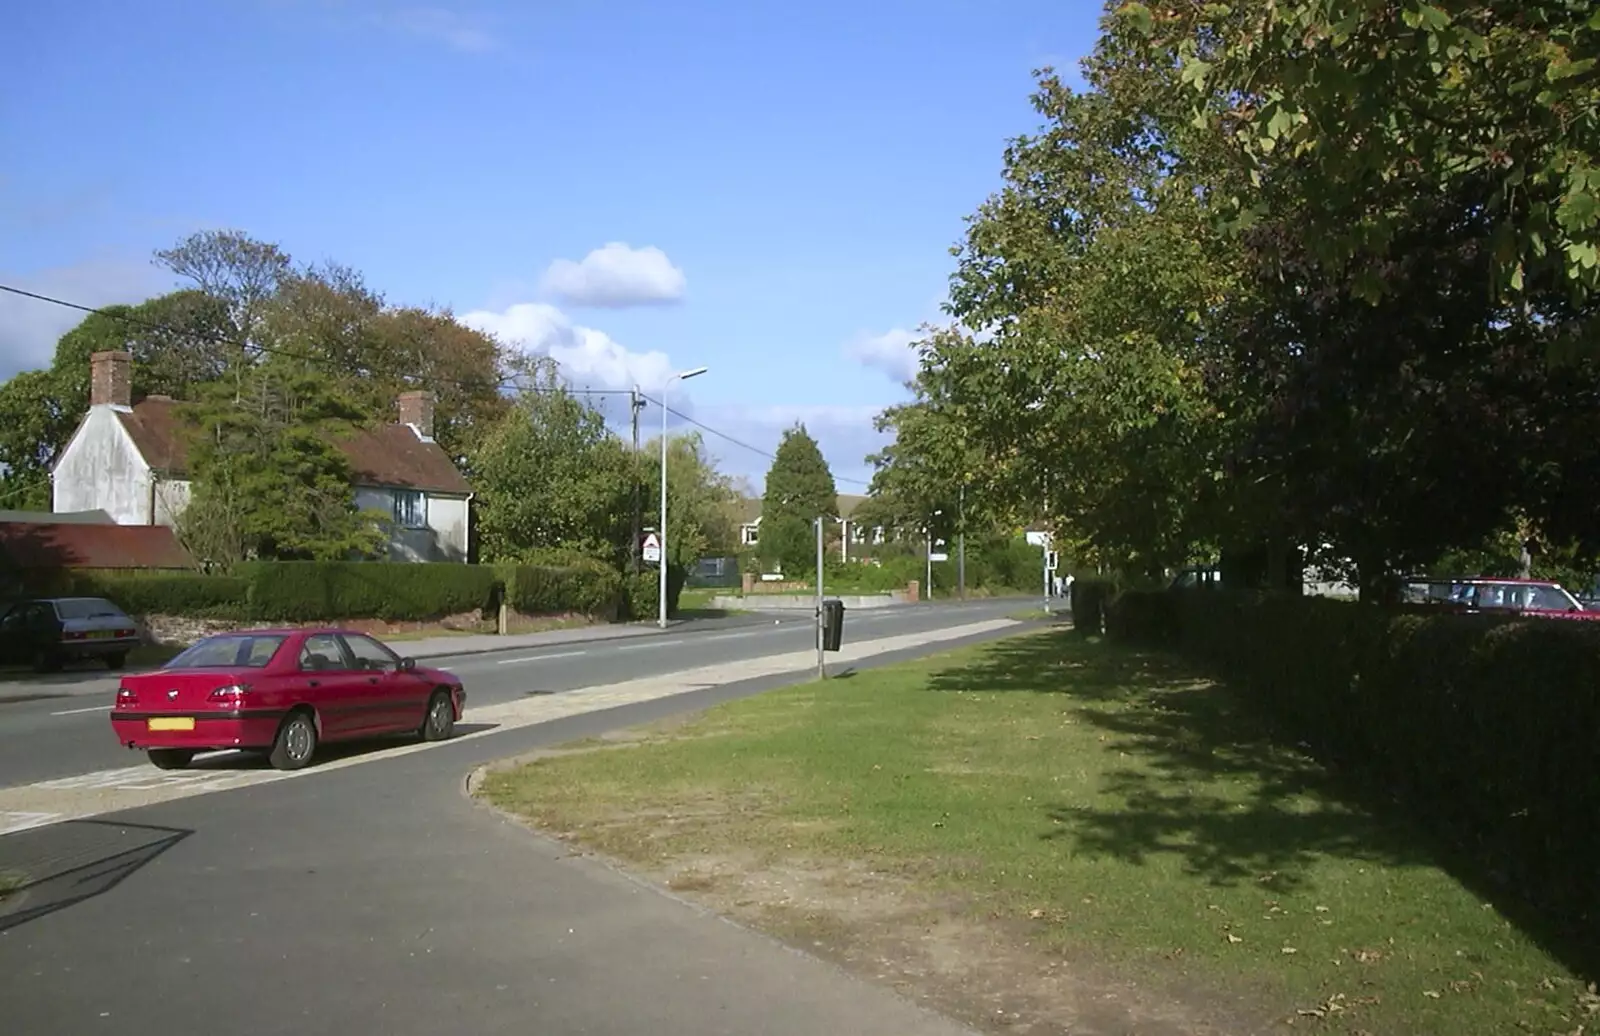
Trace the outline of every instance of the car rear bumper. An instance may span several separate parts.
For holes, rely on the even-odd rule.
[[[108,655],[129,653],[141,643],[137,638],[108,638],[62,641],[55,650],[61,655],[80,657],[103,657]]]
[[[219,749],[228,748],[266,748],[272,745],[285,712],[274,709],[247,709],[215,712],[112,711],[111,722],[119,742],[126,747],[140,749],[157,748]],[[153,724],[156,728],[182,726],[188,729],[152,729]]]

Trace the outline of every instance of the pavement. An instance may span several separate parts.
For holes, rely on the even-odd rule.
[[[808,622],[674,631],[637,641],[572,642],[431,660],[461,673],[471,695],[461,737],[438,744],[391,744],[344,749],[304,771],[282,775],[219,753],[193,772],[157,772],[114,744],[100,704],[93,713],[51,715],[59,700],[0,706],[0,832],[0,874],[22,874],[30,884],[0,905],[0,995],[7,1035],[106,1032],[136,1036],[203,1027],[244,1034],[386,1033],[707,1034],[955,1034],[967,1031],[893,994],[714,916],[529,831],[468,799],[463,782],[475,767],[500,758],[756,693],[812,676],[815,654]],[[830,671],[865,668],[1014,632],[1014,602],[987,602],[848,617],[845,651],[829,654]],[[48,763],[45,748],[105,738],[116,766],[84,770]]]

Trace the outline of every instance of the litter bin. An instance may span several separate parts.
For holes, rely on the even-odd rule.
[[[823,602],[823,647],[825,651],[839,651],[842,643],[842,634],[845,608],[842,600],[828,599]]]

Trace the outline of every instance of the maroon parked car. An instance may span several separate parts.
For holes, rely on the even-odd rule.
[[[445,671],[418,666],[369,636],[339,629],[233,631],[204,638],[155,672],[122,677],[110,719],[117,738],[127,748],[145,750],[153,764],[162,769],[183,768],[202,750],[237,749],[266,752],[274,768],[292,771],[308,765],[320,743],[412,732],[429,741],[449,738],[463,713],[465,693],[459,678]]]

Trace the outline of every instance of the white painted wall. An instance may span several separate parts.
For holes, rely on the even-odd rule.
[[[192,483],[186,480],[158,480],[155,487],[156,524],[174,526],[177,519],[187,507],[191,499]]]
[[[427,529],[393,528],[388,556],[393,560],[414,561],[465,561],[467,557],[469,500],[465,497],[424,493]],[[393,491],[388,488],[357,486],[354,493],[357,510],[375,510],[387,516],[393,514]]]
[[[469,513],[470,503],[467,497],[428,494],[427,503],[427,522],[435,537],[440,560],[465,562],[468,555]]]
[[[53,475],[52,511],[65,512],[99,509],[106,511],[117,524],[149,524],[151,517],[151,495],[152,473],[110,405],[93,406],[56,462]]]

